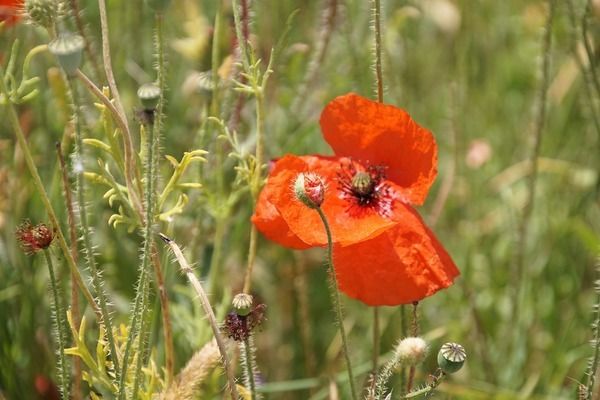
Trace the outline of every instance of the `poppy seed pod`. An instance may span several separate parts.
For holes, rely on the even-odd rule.
[[[158,104],[160,98],[161,92],[159,87],[152,83],[148,83],[141,85],[137,92],[137,95],[145,111],[151,111],[155,110]]]
[[[233,298],[232,304],[236,313],[241,316],[246,316],[252,311],[253,298],[250,294],[240,293]]]
[[[439,352],[437,359],[439,368],[445,373],[450,374],[454,373],[461,369],[466,359],[466,352],[463,346],[457,343],[450,343],[452,342],[443,344]]]
[[[54,0],[26,0],[24,5],[24,9],[26,13],[34,24],[47,28],[51,27],[55,20],[57,15],[57,2]]]
[[[62,68],[68,76],[73,76],[81,64],[82,60],[82,53],[84,46],[84,40],[81,36],[68,32],[66,33],[61,33],[58,37],[48,44],[49,51],[56,56],[59,63]]]
[[[315,209],[320,207],[324,200],[325,190],[325,186],[321,177],[313,173],[300,173],[296,178],[294,185],[294,192],[297,199],[310,208]]]

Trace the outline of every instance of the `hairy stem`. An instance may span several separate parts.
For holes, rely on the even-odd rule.
[[[69,399],[69,382],[70,374],[69,367],[67,363],[64,351],[68,341],[67,334],[65,329],[67,325],[65,309],[62,303],[62,299],[54,271],[52,260],[48,250],[45,248],[43,252],[45,257],[49,272],[54,301],[54,309],[53,315],[59,349],[58,350],[59,363],[58,364],[61,395],[63,399]]]
[[[181,270],[187,277],[189,281],[199,298],[202,306],[207,316],[222,358],[223,367],[226,373],[230,393],[232,400],[238,400],[238,395],[233,370],[225,346],[225,342],[218,325],[214,312],[207,296],[200,282],[194,274],[192,269],[177,244],[165,235],[159,234],[162,240],[169,245],[175,256],[180,266]]]
[[[155,198],[154,191],[155,174],[154,167],[155,131],[154,125],[149,125],[147,141],[146,140],[145,179],[146,186],[145,191],[145,216],[143,233],[144,241],[138,283],[128,334],[123,360],[121,379],[119,383],[119,399],[126,399],[126,378],[129,365],[129,356],[134,343],[138,338],[138,355],[136,365],[136,371],[134,383],[134,393],[133,398],[136,398],[135,388],[139,382],[138,375],[138,367],[141,372],[141,366],[145,333],[143,327],[144,316],[147,312],[149,293],[149,266],[153,241],[152,226],[154,218],[154,202]]]
[[[76,176],[76,201],[79,218],[79,225],[86,262],[89,268],[95,292],[99,300],[100,308],[102,315],[102,322],[105,326],[106,330],[106,337],[108,341],[114,367],[118,375],[119,364],[110,316],[107,305],[107,298],[104,290],[100,272],[97,266],[91,237],[92,233],[89,223],[85,201],[83,142],[81,128],[80,103],[77,88],[73,84],[72,80],[68,80],[73,102],[73,113],[75,124],[75,137],[74,168]]]
[[[242,344],[243,358],[246,378],[247,382],[245,382],[246,386],[250,391],[250,400],[256,400],[257,398],[256,387],[254,371],[255,371],[254,364],[255,361],[250,337],[244,339]]]
[[[333,259],[333,239],[328,221],[324,213],[320,207],[316,208],[316,209],[321,219],[325,229],[327,237],[327,259],[328,271],[331,283],[330,290],[331,299],[335,309],[337,322],[342,341],[342,347],[347,367],[348,376],[352,398],[354,400],[358,400],[352,368],[347,345],[347,338],[343,321],[343,314],[340,300],[339,291]]]
[[[56,142],[57,155],[59,160],[67,213],[67,217],[71,244],[70,248],[73,259],[77,262],[78,257],[76,221],[73,206],[72,192],[70,187],[66,165],[62,151],[60,142]],[[79,302],[79,294],[77,290],[75,273],[71,272],[71,316],[75,327],[80,325]],[[75,375],[72,390],[72,395],[75,400],[80,399],[82,395],[81,390],[82,375],[81,364],[81,359],[75,356],[74,361]]]
[[[381,7],[380,0],[372,0],[373,23],[374,25],[374,43],[375,67],[377,91],[377,96],[378,102],[383,102],[383,75],[382,71],[381,48]]]

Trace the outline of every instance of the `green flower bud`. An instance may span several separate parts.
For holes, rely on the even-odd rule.
[[[141,86],[140,87],[137,92],[137,95],[141,102],[144,109],[150,111],[155,110],[158,104],[160,98],[161,92],[159,87],[152,83],[148,83]]]
[[[47,28],[52,26],[57,16],[57,2],[54,0],[26,0],[24,6],[24,10],[34,24]]]
[[[56,56],[59,63],[62,68],[68,76],[73,76],[81,64],[82,60],[82,53],[84,46],[84,40],[81,36],[68,32],[66,33],[61,33],[58,37],[48,44],[49,51]]]
[[[455,343],[445,343],[441,348],[438,354],[437,360],[439,368],[445,373],[450,374],[454,373],[461,369],[467,356],[464,348],[462,345]]]

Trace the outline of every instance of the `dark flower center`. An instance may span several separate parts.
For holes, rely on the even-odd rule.
[[[373,210],[383,217],[391,217],[392,205],[394,197],[391,189],[385,180],[385,167],[368,165],[365,169],[358,170],[354,162],[350,161],[341,163],[338,173],[338,187],[341,191],[341,197],[349,201],[348,212],[354,216],[360,216],[369,210]]]

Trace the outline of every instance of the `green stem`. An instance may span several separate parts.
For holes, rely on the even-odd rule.
[[[91,273],[92,283],[100,304],[100,308],[102,315],[102,321],[106,329],[106,335],[111,353],[111,357],[115,370],[118,374],[119,368],[119,364],[110,316],[108,311],[106,295],[102,285],[100,273],[97,267],[91,237],[91,232],[88,219],[84,193],[85,190],[84,177],[83,138],[82,137],[80,116],[79,112],[80,104],[77,89],[69,78],[68,85],[72,95],[73,105],[73,114],[75,122],[75,164],[74,168],[76,172],[76,198],[79,215],[79,222],[85,256],[89,268]]]
[[[373,360],[373,367],[372,369],[374,374],[377,372],[378,366],[379,361],[378,361],[380,349],[380,328],[379,307],[375,306],[373,309],[373,356],[372,354]]]
[[[99,321],[102,317],[100,309],[83,280],[82,276],[72,255],[69,246],[66,241],[57,217],[43,184],[36,167],[24,134],[21,128],[17,114],[13,104],[9,101],[7,103],[9,118],[20,148],[23,153],[26,164],[33,179],[34,186],[40,195],[44,207],[49,217],[51,223],[56,232],[56,236],[63,254],[67,261],[70,271],[73,275],[76,283],[93,309]],[[0,92],[4,93],[7,99],[9,99],[9,93],[6,87],[4,80],[0,78]],[[4,76],[4,70],[0,64],[0,77]]]
[[[155,125],[149,125],[147,141],[146,140],[145,178],[146,187],[145,196],[146,208],[143,236],[144,242],[142,253],[142,261],[140,267],[140,274],[127,338],[123,360],[123,363],[119,385],[119,399],[125,399],[126,393],[125,387],[131,349],[135,341],[139,336],[138,355],[136,366],[136,376],[134,386],[137,386],[138,366],[141,370],[141,364],[143,349],[143,337],[144,339],[143,324],[144,316],[148,305],[149,277],[149,266],[151,246],[153,241],[152,232],[152,228],[154,204],[154,167],[155,129]]]
[[[354,400],[358,400],[352,368],[347,345],[347,338],[343,321],[343,314],[340,302],[339,290],[333,260],[333,241],[329,223],[324,213],[320,207],[316,208],[316,209],[321,219],[325,229],[327,237],[327,258],[328,270],[331,282],[330,290],[330,294],[335,310],[339,329],[342,340],[342,347],[346,363],[352,398]]]
[[[254,372],[254,357],[252,351],[252,346],[250,343],[250,338],[246,338],[243,342],[244,363],[246,378],[247,382],[246,383],[247,388],[249,386],[251,400],[256,400],[257,396],[256,392],[256,388]]]
[[[69,380],[70,374],[64,351],[66,345],[68,340],[65,330],[66,325],[66,316],[64,307],[63,307],[58,285],[55,276],[52,260],[48,250],[45,248],[43,252],[47,263],[54,300],[54,311],[53,316],[56,329],[57,338],[59,349],[58,353],[59,361],[58,369],[60,373],[59,376],[61,391],[61,395],[63,399],[69,399]]]
[[[374,47],[375,57],[375,67],[377,86],[377,94],[378,102],[383,102],[383,76],[382,72],[381,49],[381,9],[380,0],[373,0],[373,20],[375,32],[375,43]]]

